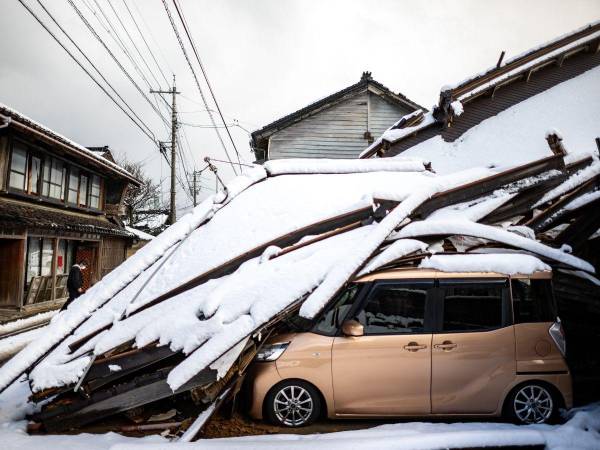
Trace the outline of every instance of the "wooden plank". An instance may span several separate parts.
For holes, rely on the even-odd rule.
[[[505,187],[522,179],[535,176],[540,175],[551,170],[564,170],[564,161],[562,155],[555,155],[538,160],[479,180],[459,186],[455,188],[435,194],[432,198],[423,203],[415,212],[412,216],[426,217],[434,211],[448,205],[469,201],[480,197],[501,187]]]

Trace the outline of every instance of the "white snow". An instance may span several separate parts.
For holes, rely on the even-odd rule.
[[[578,171],[569,177],[563,182],[546,193],[533,207],[537,207],[555,199],[567,193],[595,177],[600,174],[600,162],[596,160],[591,164]]]
[[[454,100],[450,105],[454,115],[455,116],[457,117],[461,115],[464,111],[463,105],[460,100]]]
[[[520,274],[525,275],[529,275],[539,271],[551,271],[551,267],[532,255],[506,254],[459,254],[457,255],[433,255],[425,259],[420,263],[419,267],[424,268],[433,269],[446,272],[486,272],[510,275]]]
[[[398,239],[385,249],[379,254],[372,258],[358,274],[359,277],[365,275],[374,271],[397,259],[415,252],[424,250],[427,248],[427,244],[417,240],[411,239]]]
[[[122,370],[122,367],[118,365],[114,364],[109,364],[108,367],[109,371],[112,372],[117,372]]]
[[[436,122],[431,111],[424,114],[423,119],[419,123],[412,126],[401,128],[392,128],[385,131],[382,136],[382,139],[391,143],[393,143],[407,136],[420,130],[428,127]]]
[[[129,226],[125,226],[126,231],[127,231],[131,233],[141,240],[148,241],[154,239],[154,236],[137,229]]]
[[[421,172],[425,170],[424,161],[419,158],[400,158],[393,160],[370,159],[362,161],[358,159],[292,159],[270,160],[265,163],[264,167],[270,176],[289,174],[333,174],[379,172]]]
[[[12,336],[6,338],[0,339],[0,362],[15,354],[35,339],[41,336],[47,327],[41,327]]]
[[[576,198],[567,204],[565,205],[565,209],[570,210],[575,210],[584,206],[600,198],[600,190],[597,191],[589,192],[582,195]]]
[[[52,310],[21,319],[6,322],[0,325],[0,336],[7,333],[10,333],[17,330],[31,326],[43,323],[49,320],[58,313],[58,310]]]
[[[595,139],[598,135],[598,119],[600,113],[600,67],[596,67],[572,79],[566,81],[509,108],[471,128],[454,142],[445,142],[439,135],[418,144],[403,152],[400,157],[421,157],[431,161],[437,173],[448,173],[470,167],[513,166],[552,155],[544,137],[548,129],[552,127],[559,128],[564,134],[564,145],[576,152],[596,152]]]
[[[404,227],[398,234],[400,238],[416,238],[429,235],[464,235],[477,237],[492,240],[532,252],[543,257],[568,265],[576,269],[583,270],[590,273],[595,273],[595,269],[592,265],[581,259],[569,254],[542,244],[536,241],[496,227],[477,223],[470,222],[466,220],[426,220],[411,223]]]

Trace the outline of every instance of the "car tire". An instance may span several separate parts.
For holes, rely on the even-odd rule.
[[[270,422],[278,426],[295,428],[310,425],[320,416],[322,405],[321,398],[316,388],[309,383],[299,380],[287,380],[277,385],[270,390],[265,400],[265,412],[266,416]]]
[[[507,400],[505,412],[509,419],[515,423],[524,425],[529,424],[553,423],[557,420],[558,416],[559,401],[553,391],[548,385],[536,382],[529,382],[520,385],[512,391]]]

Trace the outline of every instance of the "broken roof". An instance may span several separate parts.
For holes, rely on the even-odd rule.
[[[373,79],[370,72],[363,72],[360,81],[350,86],[310,104],[267,125],[258,130],[254,131],[251,135],[251,143],[253,148],[260,147],[260,141],[266,139],[272,134],[286,127],[333,105],[342,100],[356,95],[367,90],[386,99],[391,102],[412,109],[426,109],[412,101],[401,93],[395,93],[382,84]]]
[[[103,156],[108,148],[100,154],[96,148],[89,149],[75,142],[17,111],[7,106],[0,103],[0,118],[10,127],[15,127],[23,132],[37,135],[39,138],[46,141],[52,145],[57,145],[71,155],[77,158],[83,159],[96,166],[135,185],[140,185],[140,181],[123,168],[110,159]]]
[[[596,22],[531,50],[455,85],[443,86],[438,104],[432,112],[401,119],[361,154],[361,159],[376,155],[394,156],[425,142],[432,148],[430,153],[439,154],[456,153],[456,148],[469,138],[469,132],[482,125],[489,129],[478,134],[486,135],[486,143],[492,138],[515,138],[522,139],[525,135],[536,142],[543,143],[529,128],[533,126],[544,128],[537,133],[544,133],[553,128],[560,128],[569,138],[579,140],[566,144],[577,152],[593,150],[593,139],[598,133],[594,120],[599,115],[597,98],[599,85],[595,68],[600,65],[600,22]],[[507,128],[496,134],[490,134],[491,122],[505,122]],[[538,153],[525,156],[529,159],[540,157]],[[511,147],[514,141],[502,143],[503,147]],[[464,155],[463,162],[469,162],[472,156]],[[439,161],[434,160],[434,165],[443,170]],[[481,165],[481,160],[473,161],[474,165]],[[430,157],[429,153],[422,156]]]

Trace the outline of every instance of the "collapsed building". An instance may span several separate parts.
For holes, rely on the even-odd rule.
[[[599,263],[587,253],[598,238],[600,164],[593,137],[599,133],[594,120],[589,127],[574,129],[585,148],[565,146],[558,131],[534,135],[526,143],[514,142],[488,164],[458,151],[429,155],[429,146],[420,153],[411,148],[394,157],[357,160],[274,160],[248,170],[138,251],[54,319],[44,337],[33,342],[0,369],[0,390],[15,382],[28,382],[33,390],[31,400],[42,408],[31,416],[31,430],[54,432],[79,429],[124,412],[142,429],[170,429],[184,441],[195,438],[208,418],[226,400],[237,398],[245,372],[266,338],[298,319],[312,321],[354,277],[391,267],[425,267],[444,271],[442,256],[525,253],[552,267],[559,310],[568,333],[578,338],[600,339],[593,325],[599,314],[600,282],[594,277]],[[459,121],[463,104],[452,100],[443,117],[438,106],[430,113],[416,112],[404,117],[364,152],[364,156],[391,156],[389,137],[415,139],[427,131],[430,139]],[[598,24],[576,32],[577,39],[548,45],[598,59]],[[597,368],[593,356],[575,345],[572,367],[586,375]],[[597,80],[599,69],[592,66],[573,79],[575,91],[581,89],[580,81]],[[503,135],[501,114],[485,124],[489,136]],[[178,413],[166,423],[149,422],[148,417],[173,409]],[[599,113],[596,101],[589,111],[579,109],[579,113]],[[564,142],[569,142],[571,129],[563,126]],[[550,87],[536,95],[554,95]],[[572,47],[575,40],[585,48]]]

